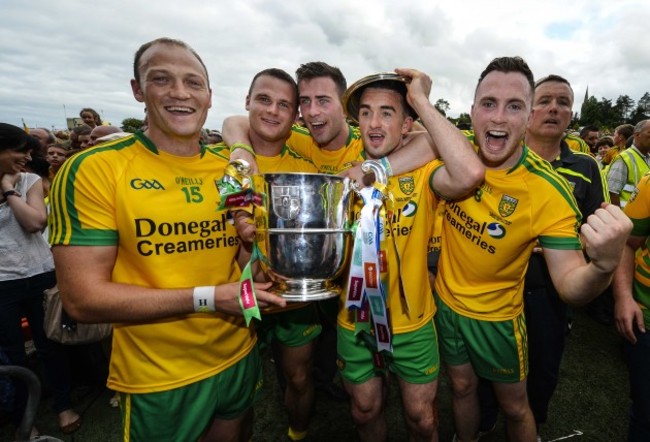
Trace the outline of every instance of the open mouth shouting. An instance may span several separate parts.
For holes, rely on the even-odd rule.
[[[370,132],[367,136],[367,140],[371,148],[372,147],[381,147],[385,139],[386,138],[384,134],[380,132]]]
[[[509,138],[507,132],[503,131],[491,130],[486,133],[486,147],[491,151],[501,151],[506,145]]]

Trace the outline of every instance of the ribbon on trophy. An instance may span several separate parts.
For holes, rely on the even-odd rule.
[[[355,327],[357,333],[362,332],[369,333],[372,325],[377,353],[384,351],[392,352],[392,341],[389,311],[387,307],[387,281],[382,281],[382,275],[386,275],[387,270],[385,222],[386,214],[384,200],[385,183],[376,182],[372,187],[363,188],[357,191],[362,200],[363,204],[354,234],[354,243],[348,285],[346,308],[354,312],[356,316]]]
[[[252,267],[255,261],[260,260],[260,253],[256,241],[253,242],[252,254],[251,258],[244,268],[240,278],[240,291],[239,302],[247,327],[249,324],[253,317],[261,321],[261,315],[255,293],[255,285],[253,280]]]
[[[231,209],[236,207],[247,211],[252,210],[252,193],[250,176],[250,165],[244,160],[234,160],[228,164],[224,170],[224,176],[219,180],[215,181],[216,185],[221,197],[220,203],[217,210]]]
[[[255,192],[253,186],[252,181],[249,177],[250,167],[245,160],[234,160],[226,166],[223,177],[215,182],[221,196],[221,200],[217,210],[230,209],[242,210],[252,215],[254,205],[263,204],[264,196]],[[251,258],[243,270],[240,279],[240,287],[239,302],[247,327],[253,318],[261,320],[261,315],[255,294],[255,287],[252,268],[255,262],[262,258],[256,239],[253,241]]]

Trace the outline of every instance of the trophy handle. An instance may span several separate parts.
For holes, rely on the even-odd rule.
[[[361,168],[363,172],[367,174],[374,173],[376,181],[383,185],[387,185],[388,181],[388,174],[385,168],[379,161],[373,160],[367,160],[362,163]]]

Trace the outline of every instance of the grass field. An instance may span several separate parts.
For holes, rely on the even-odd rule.
[[[548,422],[541,432],[544,441],[550,441],[573,433],[577,429],[584,434],[566,440],[570,442],[616,442],[625,440],[629,402],[627,373],[622,358],[619,338],[612,327],[603,326],[593,321],[581,311],[577,311],[572,332],[568,339],[566,352],[561,369],[560,384],[552,403]],[[73,436],[63,436],[59,431],[48,400],[43,401],[36,424],[42,433],[67,441],[92,441],[111,442],[120,440],[118,410],[108,407],[109,391],[93,391],[80,388],[75,391],[77,411],[83,412],[84,426]],[[287,422],[271,362],[265,360],[265,385],[264,397],[256,407],[256,417],[253,441],[286,441]],[[334,401],[318,392],[315,411],[307,441],[331,441],[342,442],[357,440],[347,404]],[[397,386],[393,381],[390,390],[386,413],[390,441],[407,441],[408,437],[401,414],[401,405]],[[447,379],[443,370],[439,387],[440,441],[450,442],[454,432],[451,411],[450,393]],[[499,421],[496,432],[484,441],[506,441],[503,422]],[[13,440],[13,428],[5,423],[0,430],[0,441]]]

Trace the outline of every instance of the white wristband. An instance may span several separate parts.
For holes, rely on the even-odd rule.
[[[392,168],[389,162],[388,157],[384,156],[386,157],[382,157],[379,159],[380,163],[384,168],[388,177],[392,177],[393,173]]]
[[[208,312],[212,312],[216,311],[215,306],[214,294],[215,290],[215,286],[201,286],[194,288],[193,295],[194,311],[203,313]]]

